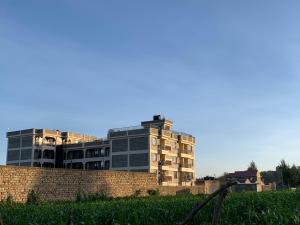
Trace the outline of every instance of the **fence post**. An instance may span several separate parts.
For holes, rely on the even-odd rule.
[[[228,192],[226,189],[224,190],[223,191],[219,193],[218,198],[215,204],[213,218],[212,225],[218,225],[219,220],[221,212],[221,211],[223,204],[225,198],[228,193]]]
[[[67,225],[73,225],[73,223],[71,215],[70,215],[68,220]]]
[[[221,205],[228,192],[227,191],[228,188],[232,186],[237,184],[237,182],[231,182],[229,183],[217,190],[213,193],[210,195],[200,203],[197,203],[193,208],[189,214],[180,222],[177,222],[176,225],[185,225],[193,219],[198,212],[200,210],[210,201],[215,197],[221,193],[223,193],[222,195]],[[217,210],[218,211],[220,211],[221,208]]]

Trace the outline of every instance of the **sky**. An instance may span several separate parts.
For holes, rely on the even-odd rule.
[[[67,130],[104,137],[110,128],[139,125],[140,121],[150,120],[154,114],[161,114],[174,121],[174,129],[193,134],[196,138],[196,173],[198,177],[208,175],[221,175],[225,172],[245,169],[253,159],[260,170],[274,170],[282,158],[290,164],[300,164],[300,1],[255,0],[251,1],[241,0],[211,1],[207,0],[187,1],[170,0],[162,1],[77,1],[71,0],[29,1],[0,0],[0,164],[5,164],[7,143],[6,131],[30,128],[45,128]]]

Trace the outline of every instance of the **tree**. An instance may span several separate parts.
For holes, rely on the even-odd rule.
[[[258,170],[256,165],[254,161],[251,161],[249,167],[248,165],[248,169],[246,170],[251,171],[257,171]]]
[[[300,171],[299,167],[297,168],[294,164],[291,168],[285,161],[286,160],[281,160],[280,164],[276,167],[276,170],[281,172],[283,184],[288,186],[289,187],[295,187],[299,185],[300,185]]]
[[[291,185],[292,187],[296,187],[300,185],[300,170],[294,165],[290,168],[291,180]]]

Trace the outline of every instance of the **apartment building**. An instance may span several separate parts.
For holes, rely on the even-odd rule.
[[[31,166],[40,167],[62,167],[63,151],[61,147],[69,143],[82,142],[87,142],[98,139],[96,137],[84,135],[77,134],[69,132],[62,132],[57,130],[41,129],[33,129],[35,128],[18,131],[7,132],[8,143],[7,154],[7,165]]]
[[[194,154],[195,150],[195,137],[189,134],[178,132],[172,130],[173,122],[156,115],[152,120],[141,122],[140,126],[136,126],[123,128],[110,129],[106,138],[98,138],[93,136],[77,134],[72,132],[62,132],[58,130],[38,129],[31,129],[9,132],[7,134],[8,141],[7,158],[7,165],[46,167],[99,170],[103,169],[152,172],[157,174],[158,183],[162,185],[193,185],[195,178]]]

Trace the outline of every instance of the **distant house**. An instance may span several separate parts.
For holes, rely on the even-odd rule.
[[[237,181],[237,185],[236,185],[232,187],[232,191],[236,192],[251,191],[261,192],[263,189],[264,184],[262,181],[261,176],[259,171],[255,170],[247,170],[245,171],[235,171],[234,173],[230,173],[226,175],[226,180],[229,181]]]

